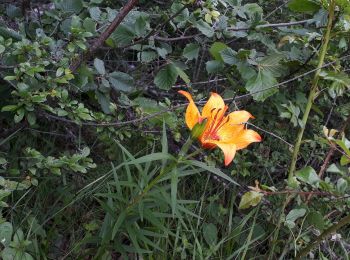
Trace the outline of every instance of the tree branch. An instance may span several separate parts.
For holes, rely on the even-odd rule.
[[[129,0],[127,4],[125,5],[112,22],[104,32],[95,40],[91,46],[88,51],[80,55],[80,57],[73,62],[70,66],[70,71],[75,72],[85,60],[89,59],[96,51],[96,50],[100,48],[107,39],[114,31],[127,15],[133,8],[136,4],[137,4],[138,0]]]

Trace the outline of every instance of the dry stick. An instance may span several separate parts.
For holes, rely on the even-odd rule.
[[[104,32],[95,40],[91,46],[88,51],[80,55],[80,57],[74,61],[73,62],[70,66],[70,71],[74,72],[78,69],[83,62],[84,61],[91,57],[103,44],[107,39],[115,30],[118,26],[132,9],[137,4],[138,0],[129,0],[127,4],[125,5],[112,22]]]
[[[325,34],[324,41],[322,46],[318,64],[317,67],[310,91],[307,104],[305,110],[302,120],[302,125],[298,133],[294,148],[292,159],[289,170],[288,177],[288,184],[293,182],[294,173],[296,168],[296,163],[302,139],[304,132],[306,126],[313,102],[316,97],[320,72],[323,65],[327,50],[330,37],[334,15],[335,7],[335,1],[331,1],[329,8],[329,14],[326,32]]]
[[[326,237],[335,232],[342,227],[350,223],[350,215],[347,215],[347,216],[340,220],[337,224],[333,225],[327,229],[311,243],[309,244],[303,249],[298,253],[295,259],[297,260],[301,259],[307,255],[313,248],[321,243]]]
[[[331,147],[328,152],[324,161],[323,165],[322,165],[318,174],[318,175],[320,179],[322,178],[325,171],[328,166],[331,159],[333,155],[336,150],[336,145],[331,145]],[[347,126],[350,122],[350,116],[349,116],[342,126],[339,132],[339,135],[337,136],[341,136],[343,132],[344,133]],[[310,194],[307,199],[306,202],[307,205],[311,199],[312,195],[313,194]]]

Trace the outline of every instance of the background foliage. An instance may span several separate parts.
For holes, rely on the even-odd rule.
[[[241,1],[237,0],[112,1],[108,0],[35,0],[9,1],[0,2],[0,205],[1,209],[0,228],[1,258],[6,259],[110,259],[142,257],[148,259],[286,259],[302,257],[321,259],[348,259],[350,248],[349,210],[350,204],[350,143],[349,138],[350,98],[349,57],[350,2],[346,0]],[[230,167],[223,167],[221,151],[202,151],[196,142],[190,143],[183,118],[184,98],[176,93],[181,89],[189,90],[200,104],[213,91],[221,94],[233,110],[242,109],[249,111],[257,118],[247,126],[263,135],[263,141],[239,152]],[[122,21],[93,52],[93,46],[132,1],[131,9]],[[296,137],[300,129],[304,129],[298,151]],[[288,172],[291,161],[295,163],[297,170]]]

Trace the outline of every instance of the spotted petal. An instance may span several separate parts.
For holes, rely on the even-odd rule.
[[[202,113],[202,117],[204,118],[208,118],[208,121],[211,117],[213,112],[215,112],[214,110],[219,111],[220,109],[221,113],[220,111],[217,116],[220,117],[222,113],[224,110],[225,106],[224,102],[222,98],[219,94],[213,92],[210,97],[209,99],[203,108]]]

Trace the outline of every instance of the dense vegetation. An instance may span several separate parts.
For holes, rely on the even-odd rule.
[[[348,74],[350,67],[350,0],[277,0],[273,1],[211,0],[26,0],[0,1],[0,247],[2,259],[284,259],[349,259],[350,245],[350,140],[350,78]],[[217,105],[203,110],[211,92],[224,99],[229,111],[247,110],[256,118],[238,121],[238,111],[226,118]],[[208,150],[202,133],[212,134],[231,119],[239,122],[229,133],[235,137],[232,142],[221,143],[223,136],[215,136]],[[193,129],[189,131],[186,115],[188,101],[179,90],[190,92],[203,118],[199,118],[192,106]],[[243,133],[257,133],[254,140],[243,144],[234,129]]]

